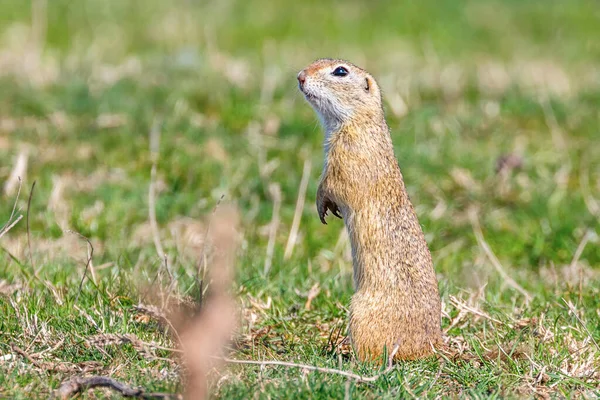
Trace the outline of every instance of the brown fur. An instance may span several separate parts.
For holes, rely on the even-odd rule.
[[[406,192],[401,172],[395,157],[391,139],[383,111],[380,91],[374,79],[365,71],[345,61],[322,58],[299,73],[300,88],[322,119],[326,132],[324,168],[317,195],[317,208],[322,221],[329,210],[343,217],[350,238],[353,258],[355,293],[351,302],[350,334],[354,348],[362,361],[379,359],[386,347],[389,353],[397,345],[396,359],[413,359],[431,355],[434,347],[441,345],[441,304],[431,256],[415,212]],[[332,70],[343,65],[350,73],[344,77],[332,76]]]

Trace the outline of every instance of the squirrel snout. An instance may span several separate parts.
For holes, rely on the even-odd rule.
[[[300,71],[297,77],[299,84],[300,89],[302,89],[306,79],[306,73],[303,69],[302,71]]]

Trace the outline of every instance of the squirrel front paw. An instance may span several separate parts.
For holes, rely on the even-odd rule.
[[[339,208],[335,202],[326,197],[317,200],[317,208],[320,220],[323,224],[327,224],[325,217],[327,215],[327,211],[330,210],[332,214],[341,219],[342,217]]]

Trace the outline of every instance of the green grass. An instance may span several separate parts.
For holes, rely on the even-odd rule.
[[[382,86],[396,154],[433,255],[445,312],[443,326],[458,356],[403,363],[374,383],[346,383],[344,377],[278,367],[230,366],[213,375],[212,395],[225,398],[358,398],[469,397],[509,398],[541,396],[594,398],[600,395],[600,249],[596,235],[600,227],[600,74],[600,9],[592,1],[432,1],[399,3],[254,1],[192,2],[61,0],[24,2],[11,0],[0,3],[0,182],[8,181],[20,153],[29,157],[16,215],[25,215],[31,184],[36,181],[29,214],[32,255],[30,259],[25,218],[0,240],[0,398],[45,398],[72,374],[104,374],[148,390],[175,392],[183,388],[178,368],[166,350],[154,349],[150,356],[132,344],[96,346],[91,338],[98,334],[134,334],[142,341],[174,348],[169,330],[139,315],[133,306],[152,302],[144,291],[156,283],[168,284],[149,229],[148,192],[152,162],[149,133],[154,125],[160,130],[156,216],[181,298],[196,293],[194,274],[212,211],[221,196],[239,209],[243,239],[236,260],[235,294],[241,309],[231,357],[251,360],[274,359],[337,368],[367,375],[376,374],[379,368],[358,363],[351,352],[331,349],[327,339],[345,327],[352,286],[352,268],[341,220],[321,225],[313,205],[322,161],[322,134],[313,112],[296,89],[295,74],[314,59],[325,56],[347,58],[372,71]],[[297,242],[290,260],[283,257],[294,213],[303,166],[308,159],[312,166]],[[280,185],[282,200],[271,271],[263,274],[274,203],[268,187]],[[533,296],[530,303],[501,276],[477,241],[471,215],[477,216],[484,238],[508,275]],[[87,255],[86,242],[68,229],[84,234],[93,243],[97,284],[87,278],[77,299]],[[522,166],[503,175],[495,172],[496,161],[507,153],[522,158]],[[9,218],[17,193],[0,193],[0,225]],[[316,283],[321,289],[306,311],[306,295]],[[30,354],[37,366],[17,354],[13,344]],[[85,398],[111,397],[99,390]]]

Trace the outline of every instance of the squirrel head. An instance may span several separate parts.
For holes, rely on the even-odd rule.
[[[307,100],[319,115],[327,130],[334,130],[345,123],[367,119],[374,119],[379,120],[383,118],[382,100],[380,90],[374,78],[364,70],[344,60],[326,59],[319,59],[298,73],[299,88]]]

